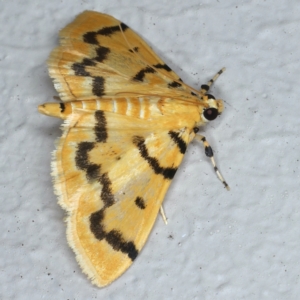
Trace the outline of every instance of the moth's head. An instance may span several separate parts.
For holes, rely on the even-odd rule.
[[[222,113],[224,109],[224,105],[222,100],[220,99],[214,99],[216,98],[212,95],[210,94],[206,94],[202,97],[203,103],[205,105],[202,106],[201,117],[202,121],[205,122],[211,121],[217,118],[217,116],[221,114]]]

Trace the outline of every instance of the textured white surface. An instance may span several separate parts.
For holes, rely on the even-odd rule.
[[[0,218],[1,223],[0,299],[247,299],[299,299],[300,253],[299,175],[300,157],[300,130],[299,39],[300,23],[299,19],[300,1],[202,1],[192,0],[185,3],[179,0],[167,1],[62,1],[54,0],[45,2],[35,1],[1,1],[0,20],[1,111],[0,126],[0,193],[1,197]],[[56,93],[48,75],[45,62],[50,52],[57,44],[57,32],[85,8],[108,13],[118,18],[142,35],[187,84],[197,88],[223,66],[228,68],[211,91],[214,95],[225,100],[226,109],[223,115],[204,129],[204,133],[215,151],[217,162],[232,190],[228,193],[218,181],[200,143],[192,142],[164,202],[169,224],[165,226],[160,216],[144,249],[131,268],[108,288],[100,289],[93,286],[81,272],[65,239],[64,213],[57,203],[51,187],[50,161],[55,139],[60,136],[59,121],[37,114],[37,105],[51,100]]]

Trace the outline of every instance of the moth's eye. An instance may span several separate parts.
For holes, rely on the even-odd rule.
[[[218,110],[215,108],[211,108],[213,107],[209,108],[208,108],[204,110],[203,115],[208,121],[212,121],[212,120],[216,119],[216,118],[219,114]]]

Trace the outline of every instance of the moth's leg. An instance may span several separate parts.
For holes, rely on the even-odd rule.
[[[219,179],[224,185],[224,186],[227,190],[231,190],[230,189],[228,185],[222,176],[217,167],[214,159],[213,152],[212,148],[211,147],[204,136],[197,134],[196,133],[195,138],[198,140],[202,142],[205,148],[205,152],[206,156],[210,158],[215,171]]]
[[[60,98],[61,97],[55,96],[53,96],[53,100],[54,99],[58,101],[61,101],[62,102]]]
[[[207,84],[201,85],[201,88],[200,93],[206,94],[209,90],[211,86],[217,79],[225,70],[225,68],[222,68],[213,78],[209,80]]]
[[[161,204],[160,211],[160,212],[165,223],[167,226],[167,219],[164,212],[163,206]]]

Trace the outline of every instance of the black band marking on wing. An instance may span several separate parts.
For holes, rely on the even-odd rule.
[[[78,144],[77,149],[75,156],[75,161],[77,168],[85,171],[88,180],[98,180],[102,186],[101,193],[100,197],[104,204],[103,208],[91,214],[89,218],[90,225],[90,229],[96,239],[101,241],[101,240],[105,239],[108,244],[116,251],[120,251],[127,255],[132,261],[138,256],[138,252],[133,241],[127,241],[122,235],[120,231],[114,229],[108,232],[105,230],[105,226],[104,222],[105,214],[106,209],[113,205],[115,202],[114,196],[112,192],[111,183],[108,173],[101,173],[101,165],[98,165],[89,161],[89,152],[96,146],[96,142],[89,142],[85,141]],[[102,123],[103,119],[101,114],[102,112],[97,110],[98,118],[98,122]]]
[[[186,142],[181,138],[178,132],[173,131],[169,131],[169,133],[168,133],[171,137],[172,139],[177,145],[181,153],[184,154],[186,152],[187,146]]]
[[[156,174],[160,174],[166,179],[173,179],[177,170],[177,168],[169,167],[165,168],[161,166],[160,165],[158,159],[150,156],[149,155],[145,142],[144,138],[139,136],[135,136],[134,138],[133,136],[133,143],[136,145],[139,150],[140,154],[148,163],[155,173]]]
[[[172,82],[168,84],[169,87],[174,88],[180,87],[183,85],[175,81]]]
[[[154,65],[152,66],[158,69],[163,69],[169,72],[173,70],[166,64],[159,64],[161,63]]]
[[[146,74],[147,73],[155,73],[156,71],[154,69],[150,67],[146,67],[146,68],[140,70],[133,78],[133,80],[140,81],[142,82],[143,81]]]
[[[106,142],[108,136],[107,129],[107,122],[103,111],[99,110],[95,112],[95,118],[96,124],[94,128],[97,142]]]
[[[104,77],[96,76],[97,77],[93,77],[92,90],[93,94],[99,97],[101,97],[106,94],[104,92],[105,90],[104,85],[105,81]]]

